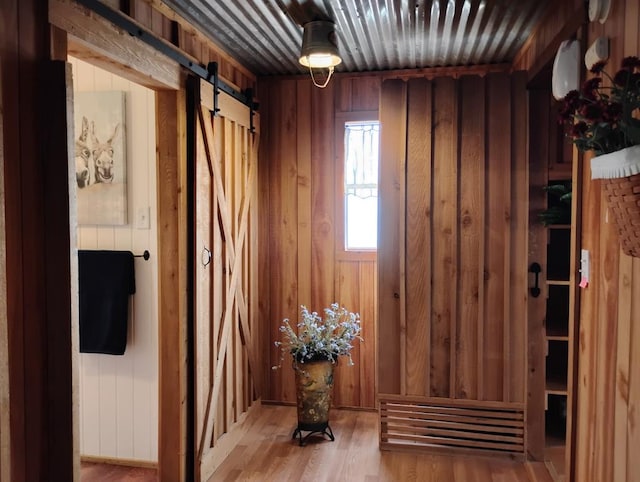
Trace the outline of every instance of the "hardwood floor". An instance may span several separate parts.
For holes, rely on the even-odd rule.
[[[296,407],[263,405],[246,421],[250,429],[208,482],[254,481],[259,482],[500,482],[552,482],[543,464],[527,464],[500,458],[442,455],[429,455],[399,452],[380,451],[378,446],[377,412],[332,410],[331,425],[336,438],[334,442],[317,437],[311,438],[303,448],[291,436],[296,424]],[[155,469],[131,468],[104,464],[82,463],[81,482],[154,482],[158,480]]]
[[[332,442],[318,438],[301,447],[291,437],[296,421],[295,407],[263,405],[254,416],[249,431],[208,482],[255,481],[330,482],[531,482],[529,475],[537,472],[526,468],[526,464],[498,458],[421,454],[379,451],[378,444],[377,413],[360,411],[334,410],[331,415],[331,424],[336,440]]]
[[[158,480],[156,469],[123,466],[99,463],[85,462],[81,462],[81,482],[157,482]]]

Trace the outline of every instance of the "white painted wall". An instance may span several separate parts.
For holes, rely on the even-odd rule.
[[[157,462],[158,420],[158,321],[157,238],[155,92],[77,59],[69,58],[73,68],[74,91],[126,91],[126,141],[128,224],[123,226],[78,226],[78,249],[103,249],[128,250],[141,255],[146,248],[151,254],[151,260],[145,261],[141,258],[135,259],[136,293],[132,298],[127,347],[124,355],[79,354],[80,455],[87,456]],[[137,229],[136,224],[136,212],[149,208],[150,229]]]

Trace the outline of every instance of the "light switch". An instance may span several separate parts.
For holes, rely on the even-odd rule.
[[[580,268],[580,281],[579,286],[582,288],[586,288],[588,285],[590,277],[590,258],[589,251],[585,249],[581,249]]]
[[[150,229],[150,221],[149,216],[150,208],[147,206],[137,208],[136,213],[136,229]]]

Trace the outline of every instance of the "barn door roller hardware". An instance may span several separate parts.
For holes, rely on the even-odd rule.
[[[126,15],[105,5],[98,0],[76,0],[79,4],[91,10],[131,35],[138,38],[156,50],[175,61],[198,77],[212,84],[214,88],[215,108],[214,112],[218,112],[217,103],[217,94],[222,91],[249,107],[251,111],[251,120],[259,105],[253,101],[253,93],[251,89],[241,92],[233,88],[218,77],[217,63],[210,63],[206,68],[192,60],[164,40],[159,38],[152,33],[144,29],[133,21]]]

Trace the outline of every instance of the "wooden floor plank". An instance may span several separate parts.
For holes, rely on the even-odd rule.
[[[153,468],[131,467],[100,463],[82,462],[81,467],[81,482],[158,482],[157,469]]]
[[[543,464],[521,463],[502,458],[425,454],[413,452],[380,451],[378,445],[378,416],[376,412],[349,410],[332,410],[330,423],[336,438],[334,442],[320,438],[311,438],[303,448],[291,436],[296,424],[296,408],[291,406],[263,405],[251,413],[251,429],[207,482],[239,481],[274,482],[398,482],[552,482]],[[135,468],[104,464],[82,463],[82,482],[107,482],[111,481],[138,482],[154,482],[158,480],[155,469]]]
[[[537,478],[532,478],[524,463],[497,458],[441,455],[402,452],[380,451],[378,445],[378,416],[376,412],[348,410],[331,410],[330,423],[336,438],[334,442],[313,437],[306,446],[302,447],[291,436],[297,422],[295,407],[287,406],[264,405],[252,415],[259,417],[252,430],[241,439],[239,448],[226,459],[208,482],[251,480],[261,481],[366,482],[416,481],[425,482],[537,482]]]

